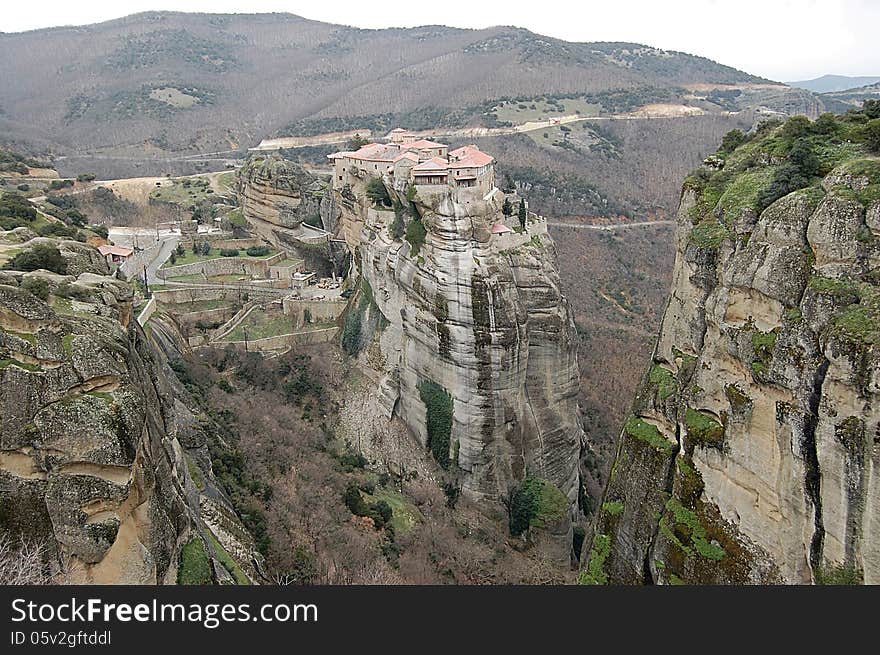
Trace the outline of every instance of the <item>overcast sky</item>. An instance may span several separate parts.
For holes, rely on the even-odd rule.
[[[880,75],[880,51],[878,35],[880,28],[880,0],[656,0],[550,1],[442,0],[434,3],[421,0],[331,0],[302,2],[289,0],[42,0],[35,4],[18,1],[5,2],[0,17],[0,31],[11,32],[60,25],[84,25],[147,10],[167,10],[222,13],[287,12],[318,20],[372,28],[434,24],[479,28],[500,24],[524,27],[532,31],[572,41],[629,41],[701,55],[774,80],[790,81],[816,77],[826,73],[852,75]]]

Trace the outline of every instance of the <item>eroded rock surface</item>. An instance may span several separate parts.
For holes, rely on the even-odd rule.
[[[585,581],[619,583],[716,583],[819,582],[834,577],[880,583],[880,424],[878,348],[880,341],[880,290],[878,286],[880,161],[873,157],[842,154],[822,164],[831,170],[819,183],[783,196],[759,213],[757,199],[779,163],[764,154],[786,134],[778,129],[730,153],[722,173],[696,175],[686,183],[678,216],[678,248],[671,292],[652,362],[623,433],[595,530]]]

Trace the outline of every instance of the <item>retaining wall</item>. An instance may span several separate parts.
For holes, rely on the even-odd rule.
[[[165,279],[189,275],[202,274],[208,276],[243,274],[252,276],[269,277],[269,267],[287,258],[285,253],[277,253],[271,256],[260,259],[245,257],[222,257],[186,264],[160,268],[156,274],[158,278]]]

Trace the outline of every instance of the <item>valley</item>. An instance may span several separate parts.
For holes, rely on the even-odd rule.
[[[876,347],[877,169],[880,128],[874,85],[817,92],[780,84],[692,55],[627,43],[569,43],[513,27],[362,30],[285,15],[209,15],[151,12],[90,26],[0,35],[0,57],[13,83],[0,88],[0,524],[38,546],[37,582],[166,584],[705,584],[875,582]],[[42,57],[25,58],[40,38]]]

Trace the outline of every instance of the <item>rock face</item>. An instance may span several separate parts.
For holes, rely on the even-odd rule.
[[[338,248],[319,232],[303,227],[304,222],[333,233],[337,230],[340,213],[327,183],[310,174],[299,165],[274,154],[253,157],[239,170],[237,193],[248,227],[255,235],[277,247],[287,250],[304,260],[307,268],[318,272],[320,276],[344,275],[348,265],[343,248]]]
[[[387,416],[398,416],[436,460],[459,477],[464,493],[496,502],[529,475],[552,482],[573,504],[578,488],[577,460],[582,433],[577,420],[577,369],[573,318],[559,285],[555,248],[543,222],[533,215],[524,234],[491,235],[493,225],[505,221],[501,209],[503,195],[497,190],[482,199],[473,189],[451,189],[445,186],[390,190],[393,209],[374,206],[365,196],[363,185],[336,191],[336,200],[342,211],[341,229],[363,276],[343,331],[343,346],[351,352],[363,349],[362,362],[374,370],[378,380],[376,398]],[[444,430],[431,428],[444,405],[452,413]],[[565,559],[571,544],[569,521],[566,530]]]
[[[262,238],[274,243],[286,236],[299,239],[300,233],[298,229],[308,218],[314,223],[317,217],[328,230],[333,231],[338,213],[333,211],[332,200],[327,192],[327,185],[306,171],[302,167],[275,154],[271,154],[264,157],[256,156],[248,160],[238,174],[238,194],[244,214],[251,228]]]
[[[589,583],[804,583],[840,580],[880,583],[880,367],[880,291],[877,265],[880,252],[880,160],[829,145],[847,140],[846,122],[824,133],[809,132],[801,139],[822,156],[814,184],[781,197],[761,211],[761,198],[785,163],[778,153],[793,150],[790,126],[759,134],[733,152],[712,159],[715,171],[702,170],[686,183],[678,216],[678,246],[672,288],[652,362],[625,427],[595,529],[588,566],[581,579]]]
[[[213,552],[200,509],[200,491],[212,478],[204,435],[197,430],[195,417],[181,400],[187,398],[162,355],[132,317],[132,290],[129,284],[111,277],[102,257],[91,246],[59,244],[71,270],[85,272],[64,277],[45,272],[0,272],[0,530],[25,537],[44,546],[46,572],[58,582],[149,584],[176,582],[181,545],[203,537],[208,552]],[[46,282],[46,300],[30,292],[37,278]],[[222,567],[216,567],[215,580],[228,577]]]

